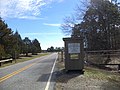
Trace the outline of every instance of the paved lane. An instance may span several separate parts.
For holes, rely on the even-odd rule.
[[[53,54],[46,56],[41,57],[39,58],[24,62],[14,65],[3,68],[0,68],[0,90],[53,90],[55,82],[54,81],[54,77],[51,76],[55,76],[55,74],[56,68],[52,67],[55,66],[55,62],[57,58],[57,53],[53,53]],[[52,73],[51,71],[53,71],[53,75]],[[47,81],[49,80],[50,82]]]

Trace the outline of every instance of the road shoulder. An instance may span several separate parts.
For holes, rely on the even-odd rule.
[[[66,73],[64,67],[64,62],[58,61],[57,64],[57,66],[59,70],[57,74],[57,76],[55,90],[119,90],[120,88],[120,73],[107,71],[96,68],[85,66],[84,72],[85,70],[84,74],[79,74],[81,73],[77,72]]]

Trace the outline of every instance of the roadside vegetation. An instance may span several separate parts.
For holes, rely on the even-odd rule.
[[[0,68],[4,67],[18,63],[30,60],[41,57],[47,55],[51,54],[49,53],[39,53],[36,55],[28,54],[28,57],[27,57],[24,55],[23,55],[19,58],[13,61],[11,62],[13,63],[8,62],[3,64]]]
[[[64,50],[64,47],[55,47],[55,49],[52,45],[51,47],[47,48],[47,52],[60,52],[60,51]]]
[[[116,50],[120,49],[120,4],[119,0],[80,0],[80,4],[76,5],[75,14],[72,14],[72,16],[68,16],[64,18],[64,22],[61,26],[61,28],[65,34],[68,34],[72,36],[70,37],[74,37],[83,38],[85,47],[85,50],[89,51],[102,50]]]
[[[95,68],[88,66],[89,67],[85,66],[85,71],[84,75],[89,78],[91,78],[101,80],[106,80],[115,82],[119,82],[117,83],[120,84],[120,73],[116,72],[108,71],[101,69]]]
[[[59,52],[59,57],[57,62],[58,72],[56,80],[56,87],[55,85],[56,90],[119,90],[120,88],[120,73],[117,71],[111,71],[103,69],[100,69],[96,67],[89,65],[85,65],[84,70],[84,74],[80,74],[80,72],[74,71],[70,73],[65,71],[64,62],[63,63],[61,55]]]
[[[101,63],[108,64],[120,64],[120,38],[120,4],[119,0],[82,0],[78,2],[81,4],[76,5],[75,12],[77,12],[73,14],[64,18],[64,22],[61,26],[62,32],[68,35],[71,35],[71,38],[82,38],[84,42],[84,48],[85,54],[87,53],[84,58],[87,64],[88,64],[84,69],[84,74],[76,73],[69,74],[65,72],[64,64],[63,60],[58,61],[57,65],[59,69],[59,74],[57,75],[56,86],[56,90],[120,90],[120,74],[119,72],[112,69],[110,71],[105,69],[100,69],[94,65],[92,67],[91,62],[99,64]],[[113,67],[115,66],[109,66],[111,67],[109,68]]]
[[[15,31],[17,32],[13,32],[11,28],[10,29],[6,23],[4,23],[6,22],[1,19],[3,18],[0,18],[0,60],[12,58],[14,59],[18,59],[20,56],[20,54],[26,54],[24,55],[28,56],[28,53],[32,53],[33,55],[37,55],[36,54],[41,52],[41,47],[39,41],[37,39],[31,40],[27,37],[26,36],[23,40],[17,30]]]

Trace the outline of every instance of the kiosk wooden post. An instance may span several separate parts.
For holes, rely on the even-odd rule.
[[[64,59],[65,63],[65,68],[67,71],[70,70],[79,70],[83,71],[84,65],[84,54],[83,50],[84,52],[83,40],[80,38],[63,38],[64,43],[65,47],[65,61]]]

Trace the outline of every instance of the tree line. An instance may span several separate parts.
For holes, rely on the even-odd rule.
[[[65,48],[61,47],[56,47],[55,49],[52,45],[51,47],[47,48],[47,52],[59,52],[63,50]]]
[[[83,38],[85,47],[88,50],[113,50],[120,49],[120,2],[119,4],[117,0],[89,0],[89,2],[86,1],[88,0],[85,0],[85,3],[82,2],[83,6],[86,6],[82,8],[81,9],[81,5],[78,5],[76,11],[77,12],[75,16],[70,17],[66,17],[64,20],[64,23],[61,27],[64,32],[68,34],[70,32],[72,37],[78,37]]]
[[[41,47],[39,41],[37,39],[31,40],[27,37],[24,37],[26,38],[22,40],[22,39],[19,33],[18,32],[17,30],[15,33],[14,33],[11,28],[10,29],[6,23],[4,23],[6,22],[1,19],[3,18],[0,18],[0,60],[3,59],[9,58],[13,58],[14,59],[19,58],[20,54],[26,54],[24,55],[28,56],[28,53],[36,54],[41,52]]]

